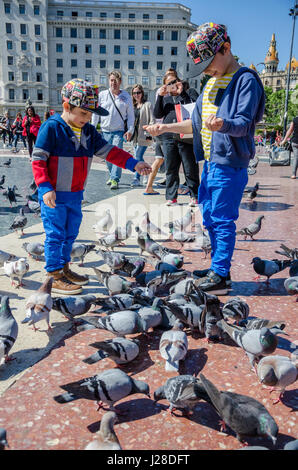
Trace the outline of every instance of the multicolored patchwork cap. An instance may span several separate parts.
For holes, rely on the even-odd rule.
[[[70,104],[99,115],[104,116],[108,115],[109,113],[107,110],[99,106],[98,105],[98,86],[91,83],[82,79],[72,79],[66,83],[63,87],[61,91],[62,99]]]
[[[219,24],[209,22],[203,24],[187,38],[186,47],[189,54],[193,61],[190,68],[189,77],[191,78],[201,74],[209,65],[212,61],[215,55],[227,39],[227,33],[226,26]]]

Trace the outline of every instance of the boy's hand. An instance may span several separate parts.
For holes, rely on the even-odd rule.
[[[51,208],[55,208],[56,206],[56,192],[53,190],[48,192],[43,195],[43,200],[46,205]]]
[[[163,124],[154,124],[152,125],[145,125],[144,124],[143,129],[153,136],[157,136],[163,134],[164,132]]]
[[[210,114],[207,118],[205,122],[206,128],[212,131],[216,131],[220,130],[223,124],[223,119],[219,118],[217,118],[215,114]]]
[[[147,163],[142,161],[143,162],[138,162],[134,168],[136,172],[144,176],[150,174],[152,170],[151,166]]]

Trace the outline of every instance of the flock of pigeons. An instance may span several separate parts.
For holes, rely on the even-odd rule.
[[[151,397],[148,384],[129,375],[121,369],[121,365],[129,363],[138,357],[142,340],[146,346],[150,338],[149,331],[156,328],[160,333],[159,351],[166,370],[175,374],[153,393],[154,401],[167,400],[171,414],[178,408],[187,416],[202,399],[215,409],[222,421],[222,431],[228,426],[235,434],[238,440],[243,443],[246,437],[268,437],[275,445],[278,433],[277,423],[262,403],[252,397],[219,389],[201,372],[199,377],[179,374],[181,362],[185,360],[188,349],[188,334],[197,333],[208,342],[222,342],[231,341],[239,346],[246,355],[260,382],[280,392],[275,404],[279,402],[286,388],[295,382],[298,376],[298,350],[292,354],[291,358],[273,354],[277,347],[277,335],[286,335],[284,322],[249,316],[249,305],[238,297],[232,297],[225,303],[220,302],[219,298],[200,289],[200,279],[184,269],[184,258],[179,249],[187,245],[203,251],[206,257],[212,248],[208,234],[199,224],[193,224],[193,212],[190,208],[184,216],[164,225],[169,234],[168,239],[178,244],[178,249],[170,249],[153,239],[154,234],[167,236],[167,233],[151,222],[149,212],[145,213],[139,225],[135,227],[140,254],[133,256],[127,256],[113,248],[123,246],[132,235],[133,223],[129,220],[124,227],[118,227],[112,232],[113,220],[108,209],[93,227],[99,239],[93,243],[74,243],[71,256],[83,265],[86,254],[97,249],[109,271],[93,268],[96,278],[109,291],[107,296],[84,295],[71,297],[52,297],[51,292],[53,278],[48,278],[25,302],[26,317],[21,322],[30,324],[37,331],[36,323],[44,319],[51,332],[50,313],[52,309],[61,312],[71,323],[76,332],[96,328],[112,333],[111,339],[95,342],[90,345],[96,349],[95,353],[84,359],[84,363],[93,364],[108,357],[120,366],[81,380],[61,385],[63,393],[54,397],[55,402],[64,403],[79,399],[95,400],[102,409],[110,408],[102,417],[100,430],[93,441],[87,445],[86,450],[112,450],[121,449],[114,427],[118,411],[114,406],[119,400],[136,393]],[[265,260],[253,258],[252,263],[257,276],[266,276],[268,283],[271,276],[289,267],[290,276],[285,282],[285,287],[290,295],[298,295],[298,249],[281,245],[281,251],[276,252],[288,258],[283,260]],[[18,325],[11,311],[8,296],[2,296],[0,312],[0,364],[4,365],[10,358],[9,353],[18,336]],[[23,278],[30,268],[26,257],[17,259],[13,254],[0,250],[0,265],[15,287],[24,285]],[[28,256],[39,260],[44,252],[44,245],[38,242],[26,242],[22,246]],[[237,234],[253,237],[260,231],[264,215],[253,223],[239,230]],[[0,448],[7,446],[5,430],[0,428]],[[292,441],[286,448],[298,449],[298,441]],[[143,271],[147,262],[153,268],[149,271]],[[128,337],[138,333],[142,334],[138,339]],[[37,189],[32,184],[33,199]],[[187,231],[190,225],[196,232]]]

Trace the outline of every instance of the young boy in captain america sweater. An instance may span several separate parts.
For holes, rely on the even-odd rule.
[[[90,123],[91,113],[106,115],[107,111],[98,105],[98,87],[81,79],[72,79],[64,85],[61,92],[63,103],[63,112],[61,116],[57,113],[46,121],[41,127],[39,131],[33,153],[32,164],[34,178],[38,188],[39,200],[41,207],[41,215],[46,235],[45,246],[46,272],[54,278],[52,291],[66,295],[80,294],[82,290],[81,286],[88,283],[88,276],[82,276],[69,269],[70,255],[73,243],[77,237],[82,219],[81,203],[85,186],[93,155],[98,156],[120,167],[146,175],[151,172],[151,167],[147,163],[137,161],[127,152],[107,143]]]

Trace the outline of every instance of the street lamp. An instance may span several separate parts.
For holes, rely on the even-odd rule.
[[[285,103],[284,121],[283,132],[283,137],[285,136],[287,129],[287,123],[288,103],[289,95],[290,79],[291,67],[292,57],[293,47],[295,28],[295,23],[296,17],[298,14],[298,4],[295,0],[295,4],[294,8],[291,8],[290,11],[289,15],[293,17],[293,23],[292,34],[290,52],[290,56],[288,69],[287,80],[286,92]]]

